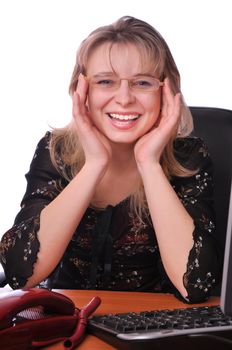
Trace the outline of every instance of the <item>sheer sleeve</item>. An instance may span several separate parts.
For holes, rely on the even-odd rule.
[[[221,271],[222,259],[215,236],[215,218],[213,198],[213,167],[211,159],[206,146],[202,140],[198,138],[189,138],[184,141],[180,139],[176,145],[176,155],[184,166],[190,169],[197,169],[197,171],[193,176],[182,178],[178,177],[173,179],[173,186],[177,194],[194,221],[195,228],[193,234],[194,243],[189,255],[186,271],[183,277],[183,282],[188,294],[187,301],[192,303],[202,301],[208,298],[212,290],[218,282]]]
[[[51,135],[49,131],[39,142],[32,160],[29,171],[26,175],[27,185],[26,191],[21,203],[21,209],[15,219],[13,227],[4,234],[0,246],[0,259],[5,272],[8,284],[15,289],[19,288],[25,285],[28,279],[33,273],[33,266],[37,259],[37,255],[39,250],[39,242],[37,237],[37,233],[39,229],[40,221],[40,214],[43,208],[53,200],[58,195],[61,184],[61,177],[58,172],[54,167],[51,162],[49,151],[49,142]]]

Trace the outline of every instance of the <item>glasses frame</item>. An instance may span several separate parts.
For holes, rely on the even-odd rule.
[[[129,87],[131,91],[141,93],[145,93],[154,92],[158,91],[160,87],[164,85],[164,82],[155,77],[147,75],[143,75],[132,78],[133,77],[125,77],[119,78],[118,76],[117,81],[118,83],[113,87],[106,87],[101,86],[94,82],[93,83],[94,78],[84,76],[86,80],[87,80],[89,84],[97,88],[97,89],[101,89],[103,91],[116,91],[121,85],[121,81],[123,80],[127,80],[128,84]],[[132,86],[133,81],[141,79],[146,77],[154,79],[154,80],[158,82],[158,87],[157,89],[151,88],[149,88],[145,90]],[[109,77],[99,76],[100,77],[95,79],[104,80],[110,80],[110,78]]]

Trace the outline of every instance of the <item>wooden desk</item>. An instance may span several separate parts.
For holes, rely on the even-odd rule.
[[[74,290],[55,290],[58,292],[66,295],[73,300],[76,306],[80,308],[84,306],[95,296],[99,296],[102,301],[95,313],[101,314],[110,313],[136,311],[144,311],[149,310],[170,308],[189,307],[189,305],[183,303],[179,301],[173,296],[169,294],[142,293],[136,292],[110,292],[106,291]],[[91,335],[87,335],[83,342],[78,346],[78,350],[111,350],[116,348]],[[190,306],[208,305],[219,305],[219,297],[211,297],[209,301],[203,304],[195,304]],[[64,350],[62,344],[56,344],[45,348],[48,350]]]

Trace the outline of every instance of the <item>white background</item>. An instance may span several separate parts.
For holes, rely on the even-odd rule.
[[[131,15],[147,21],[160,31],[166,40],[174,56],[182,77],[182,91],[188,104],[199,106],[211,106],[232,109],[231,89],[232,85],[232,55],[231,42],[232,26],[230,5],[232,0],[113,0],[0,0],[0,121],[1,125],[0,140],[0,236],[11,227],[26,186],[24,175],[27,171],[38,140],[42,137],[49,126],[62,126],[68,123],[71,117],[71,101],[67,91],[75,60],[75,53],[81,41],[96,27],[110,23],[124,15]]]

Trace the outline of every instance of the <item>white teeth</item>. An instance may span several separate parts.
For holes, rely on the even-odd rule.
[[[140,116],[138,115],[124,115],[118,114],[112,113],[114,114],[109,114],[111,117],[116,119],[123,120],[131,120],[136,119]]]

